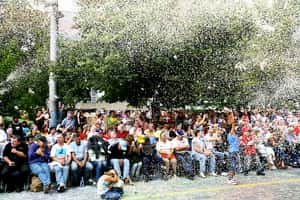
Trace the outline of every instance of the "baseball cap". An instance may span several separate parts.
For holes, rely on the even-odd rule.
[[[177,130],[176,133],[177,136],[184,136],[184,132],[181,130]]]

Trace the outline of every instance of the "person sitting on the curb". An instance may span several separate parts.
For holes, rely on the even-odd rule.
[[[126,184],[132,184],[132,182],[129,175],[130,171],[130,163],[128,157],[128,153],[129,149],[127,147],[127,141],[120,139],[119,138],[118,142],[113,142],[109,149],[111,153],[110,156],[110,160],[111,164],[118,174],[120,174],[120,175]],[[123,168],[123,173],[121,173],[121,165]]]
[[[51,180],[50,173],[50,169],[48,164],[50,157],[50,151],[47,144],[47,140],[46,137],[42,136],[38,139],[37,143],[34,143],[30,146],[28,154],[29,160],[29,166],[33,174],[38,176],[43,185],[44,191],[44,193],[48,193],[50,189]]]
[[[72,177],[73,185],[77,185],[78,186],[80,182],[80,176],[82,176],[84,180],[85,183],[88,183],[88,179],[90,178],[92,170],[93,170],[93,166],[88,160],[88,154],[87,147],[86,143],[82,142],[79,133],[75,133],[75,139],[70,145],[70,150],[72,159],[71,166]]]
[[[60,192],[64,192],[66,188],[69,172],[69,166],[71,159],[70,153],[68,145],[64,143],[64,138],[63,134],[58,134],[57,137],[57,144],[56,144],[52,147],[50,155],[53,161],[52,160],[51,166],[52,164],[55,172],[56,180],[58,186],[57,191]]]
[[[108,166],[108,149],[109,143],[102,138],[103,137],[97,136],[96,135],[91,137],[88,140],[88,149],[89,159],[93,166],[95,170],[95,179],[91,179],[90,181],[92,181],[94,185],[95,184],[103,174],[106,169]]]
[[[15,188],[17,192],[20,192],[27,176],[29,172],[29,169],[27,160],[28,146],[21,140],[21,136],[17,135],[13,136],[12,141],[5,146],[3,154],[3,159],[5,163],[5,164],[1,172],[1,177],[4,183],[7,183],[8,187],[8,191],[13,191]]]
[[[255,142],[257,142],[257,140],[253,133],[252,134],[251,130],[246,130],[248,131],[245,131],[243,136],[242,137],[241,142],[244,146],[245,160],[245,169],[244,174],[245,176],[248,175],[249,171],[251,170],[250,167],[251,161],[255,161],[256,167],[256,174],[264,176],[265,175],[264,170],[264,169],[257,154],[257,151],[255,147]]]
[[[178,164],[182,165],[184,171],[189,179],[194,179],[194,174],[192,158],[191,153],[189,150],[189,144],[187,138],[184,138],[184,133],[182,130],[178,130],[177,129],[176,134],[177,137],[172,140],[172,144],[175,150],[177,162]]]
[[[196,132],[196,136],[193,140],[192,142],[192,146],[193,156],[196,161],[199,161],[200,165],[200,175],[202,178],[206,178],[205,174],[206,168],[206,160],[209,159],[210,161],[209,165],[210,169],[209,171],[212,176],[216,176],[215,169],[215,157],[213,153],[213,152],[207,149],[204,137],[204,131],[200,131],[198,129]]]
[[[160,136],[160,139],[158,143],[157,144],[157,150],[160,155],[162,158],[166,166],[166,173],[169,174],[170,174],[169,170],[171,164],[173,174],[170,176],[176,177],[177,162],[173,147],[171,141],[167,140],[167,134],[166,132],[162,132]]]
[[[166,167],[165,168],[163,160],[156,152],[155,154],[154,148],[153,148],[155,144],[151,144],[150,139],[147,135],[144,139],[144,143],[142,145],[142,154],[143,158],[142,162],[143,172],[145,176],[145,180],[146,182],[152,179],[150,175],[155,165],[158,165],[160,174],[164,179],[166,178],[165,174],[166,175],[165,171]]]

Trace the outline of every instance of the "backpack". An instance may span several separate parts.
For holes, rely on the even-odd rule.
[[[30,191],[33,192],[39,192],[43,191],[42,183],[39,178],[40,177],[35,176],[34,175],[31,179]]]
[[[92,149],[95,153],[97,158],[99,157],[99,154],[105,155],[107,158],[109,153],[108,147],[109,149],[109,143],[106,141],[101,137],[97,136],[93,136],[89,138],[88,143],[88,149]]]

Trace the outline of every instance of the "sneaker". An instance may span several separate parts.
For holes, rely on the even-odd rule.
[[[222,171],[221,176],[228,176],[228,173],[224,172],[223,173]]]
[[[257,176],[265,176],[265,173],[263,171],[259,171],[255,174],[257,174]]]
[[[50,189],[50,185],[46,186],[44,188],[44,193],[47,194],[49,193]]]
[[[206,177],[202,171],[199,176],[203,178],[207,178]]]
[[[276,166],[274,164],[271,168],[271,170],[277,170]]]
[[[96,185],[96,181],[92,179],[89,179],[88,181],[88,185]]]
[[[218,175],[214,172],[212,173],[210,173],[210,175],[216,177]]]
[[[134,185],[130,178],[125,178],[124,181],[125,184],[130,185]]]
[[[148,182],[152,180],[150,176],[145,176],[144,180],[146,181],[144,182]]]
[[[192,175],[190,175],[186,177],[190,180],[194,180],[194,176]]]
[[[228,184],[237,185],[238,184],[237,181],[236,181],[233,179],[228,179]]]
[[[57,187],[57,192],[61,193],[65,191],[66,189],[64,184],[59,184],[58,189]]]
[[[18,193],[20,193],[22,191],[20,187],[17,187],[15,191]]]
[[[60,184],[57,188],[57,192],[60,193],[62,192],[62,186]]]

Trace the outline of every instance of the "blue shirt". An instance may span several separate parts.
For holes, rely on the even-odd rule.
[[[77,145],[75,141],[73,141],[70,145],[70,152],[74,152],[75,154],[76,159],[81,160],[83,160],[85,155],[87,151],[87,147],[85,143],[81,141],[80,144],[81,145]]]
[[[65,118],[62,122],[61,125],[64,127],[62,128],[67,128],[68,126],[72,126],[72,128],[75,128],[76,126],[76,122],[74,118],[72,119]]]
[[[229,145],[228,151],[231,152],[238,152],[239,150],[239,140],[237,135],[232,136],[230,133],[228,133],[227,138]]]
[[[39,155],[36,154],[36,152],[39,147],[39,145],[35,143],[34,143],[30,146],[29,150],[28,155],[29,164],[37,163],[41,163],[45,162],[48,163],[50,154],[50,151],[47,145],[45,148],[44,156],[43,157]]]

